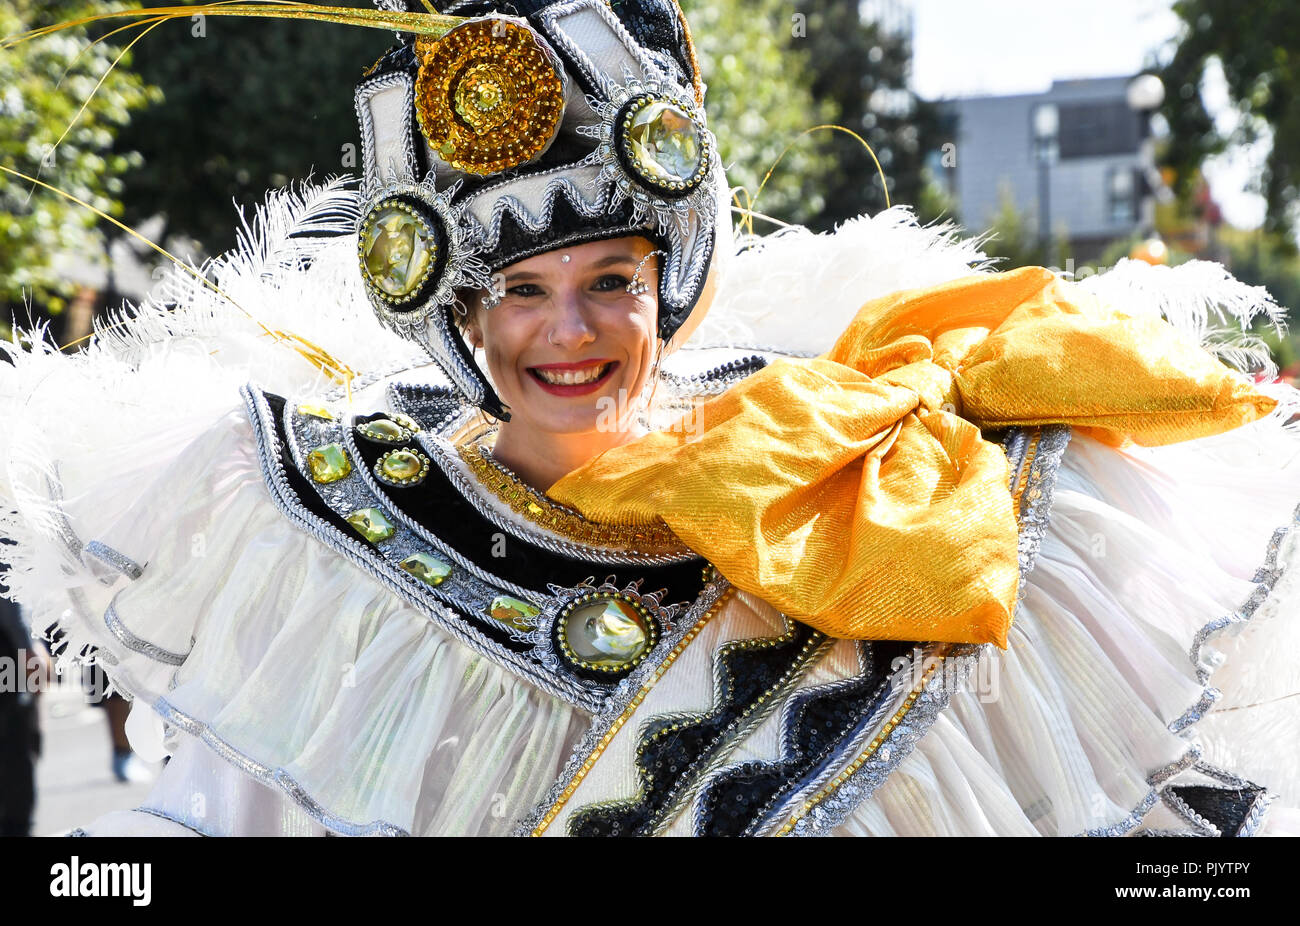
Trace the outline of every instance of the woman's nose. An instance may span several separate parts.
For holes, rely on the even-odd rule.
[[[584,302],[582,292],[575,290],[565,290],[558,295],[553,304],[555,309],[551,330],[548,335],[548,340],[552,345],[570,350],[575,350],[595,340],[596,334],[588,314],[588,309]]]

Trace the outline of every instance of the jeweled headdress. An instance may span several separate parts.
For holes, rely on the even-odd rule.
[[[517,261],[562,246],[631,234],[645,235],[665,254],[659,277],[659,335],[668,341],[701,303],[720,231],[729,237],[729,220],[718,213],[727,189],[714,138],[706,126],[700,75],[687,25],[675,0],[438,0],[375,0],[383,10],[446,13],[462,18],[439,36],[410,35],[369,69],[355,92],[364,158],[363,195],[367,203],[359,229],[359,261],[372,303],[383,324],[421,344],[470,402],[503,419],[509,415],[466,346],[456,325],[458,287],[488,288],[492,274]]]

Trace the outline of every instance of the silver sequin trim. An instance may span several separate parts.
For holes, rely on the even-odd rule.
[[[116,550],[98,541],[92,541],[84,547],[83,553],[93,557],[133,580],[138,579],[143,575],[143,568],[133,560]]]
[[[1079,835],[1090,837],[1114,837],[1126,835],[1140,825],[1142,821],[1160,799],[1160,795],[1154,787],[1131,812],[1119,822],[1101,827],[1087,830]]]
[[[385,820],[361,824],[345,820],[330,813],[307,793],[295,779],[282,769],[274,768],[259,763],[239,751],[213,732],[207,725],[176,708],[163,698],[158,698],[152,707],[164,720],[202,741],[223,759],[264,784],[280,788],[301,808],[325,827],[348,836],[408,836],[410,832]]]
[[[1244,604],[1234,612],[1209,622],[1196,635],[1188,655],[1197,673],[1198,681],[1203,684],[1208,681],[1216,666],[1209,665],[1203,657],[1203,650],[1209,639],[1231,625],[1250,621],[1259,607],[1267,598],[1286,567],[1278,565],[1278,558],[1281,546],[1287,535],[1300,526],[1300,505],[1297,505],[1288,524],[1274,531],[1268,544],[1263,564],[1256,572],[1254,579],[1257,585]]]
[[[104,614],[104,622],[109,630],[126,648],[143,655],[158,662],[179,667],[185,662],[188,654],[180,654],[169,651],[137,636],[127,627],[116,612],[115,603],[110,603]]]

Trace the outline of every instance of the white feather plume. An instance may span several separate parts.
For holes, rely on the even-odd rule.
[[[921,226],[908,207],[896,206],[877,214],[849,219],[832,232],[816,234],[802,226],[788,226],[766,236],[741,236],[737,242],[738,253],[727,263],[713,306],[686,346],[693,348],[728,346],[774,350],[794,355],[813,355],[827,351],[865,302],[900,290],[930,286],[992,268],[977,239],[961,238],[959,229],[950,223]]]
[[[11,362],[0,364],[0,534],[18,542],[3,553],[12,565],[8,578],[16,598],[28,603],[85,581],[84,568],[63,538],[69,526],[84,543],[144,492],[150,482],[194,437],[240,403],[239,387],[251,380],[282,394],[314,394],[335,384],[298,349],[308,343],[358,374],[426,361],[415,345],[384,329],[372,313],[356,268],[356,221],[360,200],[347,177],[271,192],[249,222],[242,214],[237,248],[191,271],[170,267],[153,296],[140,306],[123,306],[96,325],[96,335],[81,352],[62,352],[40,331],[22,333],[0,348]],[[75,510],[78,523],[67,525],[63,519]]]
[[[1162,316],[1173,326],[1217,356],[1223,362],[1244,371],[1275,375],[1277,371],[1267,346],[1251,329],[1260,320],[1281,334],[1285,327],[1285,313],[1263,286],[1251,286],[1236,279],[1219,263],[1195,260],[1176,266],[1156,266],[1126,258],[1107,272],[1081,280],[1080,285],[1117,309],[1136,315],[1145,313]]]

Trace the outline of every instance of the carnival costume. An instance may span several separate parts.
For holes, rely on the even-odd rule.
[[[105,326],[83,355],[14,346],[3,373],[5,533],[19,541],[9,584],[40,616],[56,619],[136,703],[128,730],[142,755],[172,757],[147,802],[87,826],[90,834],[981,835],[1282,832],[1296,827],[1299,674],[1290,656],[1300,639],[1293,555],[1300,486],[1295,391],[1276,383],[1255,384],[1220,361],[1252,354],[1250,343],[1220,338],[1208,315],[1276,315],[1269,297],[1200,262],[1171,270],[1125,265],[1080,285],[1038,268],[990,273],[975,245],[893,209],[820,236],[798,229],[732,242],[726,179],[704,116],[704,88],[684,20],[670,0],[515,0],[506,16],[483,2],[452,3],[444,34],[409,36],[368,71],[356,93],[366,168],[359,193],[336,181],[273,195],[234,251],[211,266],[217,291],[177,272],[163,298]],[[540,493],[494,460],[483,414],[510,415],[458,332],[459,291],[498,291],[501,268],[556,247],[642,234],[660,251],[658,334],[669,344],[647,436],[601,454]]]

